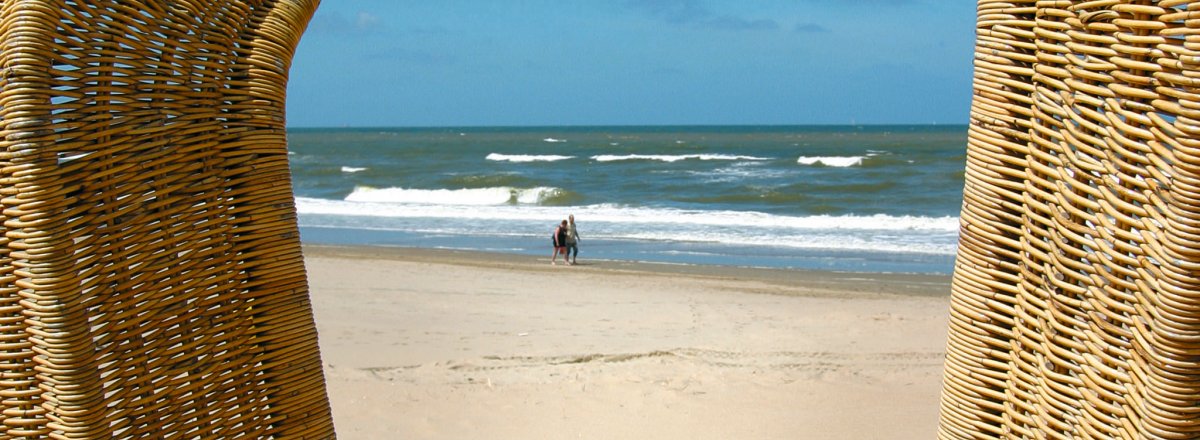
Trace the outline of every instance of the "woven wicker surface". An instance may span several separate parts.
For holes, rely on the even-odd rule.
[[[317,0],[170,2],[110,1],[69,2],[0,0],[0,70],[0,123],[3,127],[0,167],[4,230],[0,251],[0,438],[331,438],[333,434],[292,203],[283,117],[286,81],[293,50],[316,6]]]
[[[979,1],[974,89],[960,245],[955,272],[940,434],[944,438],[1200,438],[1200,232],[1200,69],[1200,6],[1181,1]]]

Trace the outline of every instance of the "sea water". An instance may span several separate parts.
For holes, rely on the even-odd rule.
[[[289,129],[289,152],[302,237],[305,243],[427,247],[551,256],[551,230],[573,213],[581,236],[579,260],[620,260],[875,272],[950,273],[955,253],[964,174],[966,126],[787,126],[424,128]]]

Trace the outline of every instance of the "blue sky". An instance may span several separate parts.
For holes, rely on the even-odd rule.
[[[965,123],[968,116],[976,2],[959,0],[808,0],[774,1],[634,0],[626,1],[526,0],[494,1],[324,0],[311,22],[294,57],[289,86],[288,125],[293,127],[412,126],[663,125]]]

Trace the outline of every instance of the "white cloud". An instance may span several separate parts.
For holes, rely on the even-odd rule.
[[[376,16],[367,12],[359,11],[355,21],[355,29],[359,31],[367,31],[376,28],[381,24],[381,20]]]
[[[383,28],[384,22],[378,16],[368,12],[360,11],[354,14],[352,18],[335,11],[325,12],[318,10],[309,25],[309,32],[313,34],[338,35],[360,35],[372,33]]]

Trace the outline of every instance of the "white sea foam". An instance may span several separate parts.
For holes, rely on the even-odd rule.
[[[779,178],[788,174],[787,170],[764,168],[761,162],[738,162],[727,166],[709,170],[698,171],[696,170],[686,170],[685,173],[691,175],[704,176],[706,181],[711,183],[726,182],[739,182],[749,178]]]
[[[296,199],[302,227],[345,227],[370,230],[389,230],[457,235],[509,235],[521,231],[541,233],[570,212],[587,225],[588,237],[595,239],[712,243],[725,245],[805,249],[833,249],[851,251],[893,252],[952,255],[956,249],[959,218],[875,215],[865,216],[846,215],[786,216],[744,211],[708,211],[597,205],[566,207],[540,206],[532,203],[551,188],[540,188],[513,192],[502,187],[484,190],[428,191],[404,190],[401,197],[372,197],[372,201],[358,201],[374,191],[359,191],[342,201],[300,197]],[[519,204],[510,203],[514,198],[521,199]],[[469,209],[462,209],[467,204],[475,204]]]
[[[340,170],[344,173],[355,173],[367,170],[367,168],[363,167],[358,167],[342,166]]]
[[[673,162],[685,160],[731,160],[760,161],[771,160],[767,158],[739,155],[715,154],[666,155],[653,155],[631,154],[629,155],[600,155],[592,156],[591,159],[600,162],[622,161],[633,160],[650,160],[668,162]]]
[[[574,156],[552,155],[511,155],[496,153],[492,153],[486,156],[486,160],[495,161],[504,161],[517,163],[545,161],[549,162],[565,160],[574,158]]]
[[[865,157],[863,156],[822,156],[816,157],[802,156],[797,159],[797,163],[805,165],[812,165],[819,164],[830,167],[849,167],[861,165]]]
[[[550,143],[563,143],[568,141],[564,139],[558,139],[550,137],[548,137],[542,140],[545,142]]]
[[[700,232],[690,232],[656,231],[651,233],[640,232],[623,235],[620,239],[627,239],[657,241],[676,241],[725,244],[729,245],[763,247],[777,247],[793,249],[860,251],[866,250],[879,252],[931,254],[953,254],[957,247],[951,242],[935,242],[931,240],[881,240],[878,236],[824,233],[808,234],[801,233],[791,234],[746,234],[716,231]]]
[[[452,190],[421,190],[394,188],[371,189],[360,187],[342,201],[301,197],[296,198],[300,213],[355,216],[396,217],[446,217],[506,220],[534,220],[557,217],[566,209],[595,222],[632,223],[663,225],[688,225],[775,228],[789,228],[799,230],[849,230],[958,232],[958,217],[938,217],[871,215],[843,215],[787,216],[748,211],[712,211],[657,208],[625,207],[605,204],[571,207],[511,206],[510,200],[532,201],[561,190],[544,187],[520,190],[507,187]],[[462,210],[461,205],[480,205],[480,209]]]
[[[347,215],[376,215],[391,216],[388,206],[425,205],[449,207],[467,205],[472,206],[503,205],[515,203],[522,204],[536,204],[545,198],[561,191],[556,188],[542,187],[523,189],[504,187],[465,189],[420,189],[356,187],[354,191],[345,198],[342,212],[322,212],[325,213]]]

